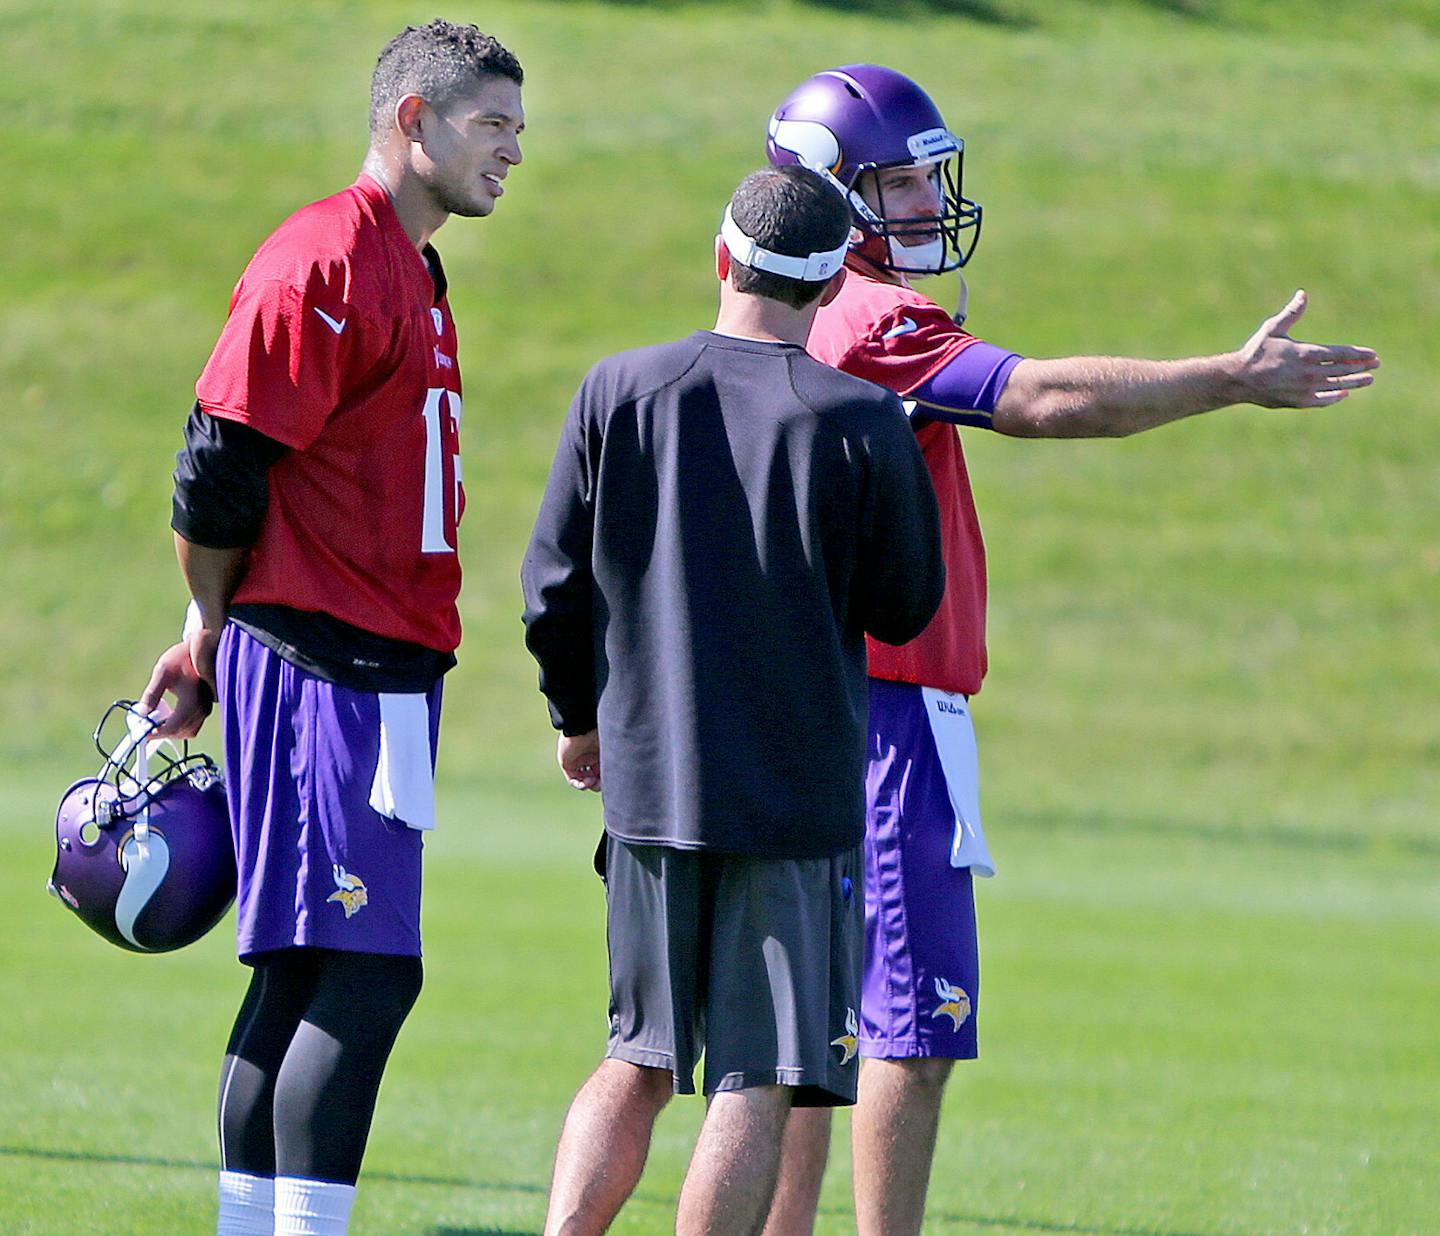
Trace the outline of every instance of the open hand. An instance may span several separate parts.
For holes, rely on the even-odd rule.
[[[1240,351],[1240,378],[1244,388],[1243,401],[1266,407],[1323,407],[1342,401],[1353,390],[1370,385],[1380,362],[1377,354],[1369,348],[1338,345],[1322,345],[1293,340],[1288,333],[1303,315],[1309,301],[1305,292],[1299,289],[1282,311],[1264,321]]]

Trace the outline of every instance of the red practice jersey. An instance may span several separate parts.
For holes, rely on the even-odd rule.
[[[984,548],[958,432],[953,424],[933,420],[917,427],[916,436],[933,481],[939,505],[947,583],[940,609],[922,634],[899,648],[870,640],[868,644],[869,673],[873,677],[972,695],[979,691],[987,666],[985,635],[986,577]],[[962,330],[937,303],[908,287],[882,282],[852,263],[837,299],[819,310],[807,342],[807,350],[820,361],[893,390],[903,398],[931,379],[954,358],[980,340]]]
[[[260,247],[235,288],[227,322],[195,389],[201,408],[212,416],[239,421],[291,448],[269,471],[269,507],[234,602],[279,604],[306,612],[322,612],[375,634],[447,652],[459,644],[457,528],[464,504],[459,455],[461,392],[455,333],[442,286],[405,232],[382,185],[364,174],[352,187],[297,211]]]

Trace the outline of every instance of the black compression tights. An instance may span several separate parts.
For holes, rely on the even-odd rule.
[[[252,979],[233,1028],[220,1080],[219,1117],[222,1168],[259,1176],[285,1175],[353,1185],[360,1169],[381,1078],[397,1033],[420,992],[423,966],[418,958],[297,947],[261,956],[254,965]]]

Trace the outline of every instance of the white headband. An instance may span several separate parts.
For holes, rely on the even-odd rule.
[[[848,238],[832,251],[811,253],[808,257],[802,257],[778,254],[761,247],[736,224],[727,204],[721,226],[721,235],[733,260],[749,267],[788,278],[808,282],[826,281],[841,268],[848,249]]]

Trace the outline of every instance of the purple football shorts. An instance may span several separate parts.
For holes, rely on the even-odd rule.
[[[865,841],[866,957],[861,1003],[859,1054],[873,1058],[935,1057],[966,1060],[976,1057],[979,969],[971,871],[949,865],[956,819],[920,686],[873,679],[869,683],[869,745],[867,753],[867,825]]]
[[[240,957],[295,946],[400,955],[420,955],[421,833],[372,809],[369,800],[380,751],[379,696],[335,685],[300,670],[232,623],[222,635],[217,666],[225,751],[225,776],[238,870],[237,949]],[[438,681],[428,694],[432,759],[438,734],[441,689]]]

